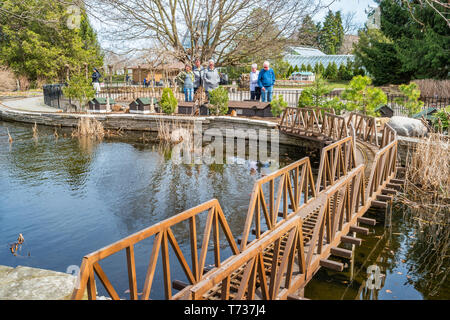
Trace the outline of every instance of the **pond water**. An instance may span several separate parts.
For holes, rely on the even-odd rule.
[[[53,128],[39,127],[39,138],[34,140],[31,125],[0,122],[0,264],[14,267],[20,265],[65,272],[69,266],[80,265],[83,256],[176,214],[214,198],[218,199],[235,238],[241,235],[254,182],[277,168],[259,167],[251,171],[252,163],[215,165],[174,165],[168,152],[162,152],[157,144],[140,142],[136,139],[107,139],[102,142],[70,138],[70,132],[60,132],[58,139],[53,134]],[[346,273],[334,274],[326,270],[321,270],[314,281],[306,288],[305,297],[316,299],[337,299],[374,298],[360,289],[367,277],[366,269],[369,265],[378,264],[385,277],[376,299],[408,299],[449,298],[448,281],[444,281],[437,293],[432,296],[417,283],[422,278],[414,273],[408,278],[406,255],[411,249],[408,236],[414,233],[413,226],[407,227],[395,213],[393,225],[389,235],[382,235],[386,231],[381,225],[372,230],[376,232],[368,236],[363,246],[357,248],[353,279]],[[122,252],[107,259],[102,266],[122,299],[127,297],[126,255]],[[144,241],[135,247],[138,286],[141,291],[152,243]],[[307,149],[281,147],[280,168],[304,157]],[[157,271],[151,295],[153,299],[163,298],[162,271]],[[15,242],[20,232],[26,240],[14,256],[10,250],[10,245]],[[183,273],[180,268],[174,267],[172,280]],[[180,240],[182,250],[187,248],[189,240],[185,238]],[[7,128],[14,140],[11,145],[8,141]],[[106,295],[103,287],[98,285],[99,295]],[[369,254],[377,243],[379,252]],[[385,293],[388,288],[393,293]]]

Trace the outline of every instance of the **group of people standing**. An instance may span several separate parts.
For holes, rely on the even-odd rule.
[[[190,64],[185,64],[185,69],[178,74],[177,79],[183,87],[185,95],[185,101],[189,102],[193,101],[193,97],[199,88],[203,86],[208,99],[210,91],[216,89],[219,85],[220,81],[220,77],[219,73],[215,67],[213,60],[209,60],[207,69],[203,67],[200,60],[196,58],[193,69]],[[253,63],[250,75],[250,84],[251,100],[266,102],[272,102],[273,89],[276,79],[274,70],[270,68],[270,62],[264,61],[263,68],[259,72],[257,69],[257,65]]]
[[[273,87],[275,83],[276,79],[275,75],[274,70],[270,68],[270,63],[266,60],[263,65],[263,69],[259,71],[257,69],[257,64],[253,64],[250,74],[250,86],[251,100],[259,101],[260,99],[264,102],[271,102],[273,94]]]
[[[190,64],[186,64],[185,69],[178,74],[177,79],[182,85],[185,95],[185,101],[188,102],[193,101],[193,97],[199,88],[202,86],[209,100],[209,95],[210,91],[215,89],[219,86],[220,80],[220,76],[216,68],[213,60],[208,60],[208,67],[206,68],[203,67],[200,60],[196,58],[193,69]]]

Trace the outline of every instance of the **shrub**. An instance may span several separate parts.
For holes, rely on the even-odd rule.
[[[160,104],[162,111],[167,114],[173,114],[178,106],[178,102],[173,93],[172,89],[170,88],[164,88],[163,90],[161,99]]]
[[[341,115],[343,111],[347,110],[346,109],[346,106],[344,102],[341,101],[338,97],[334,97],[333,99],[325,101],[322,105],[322,107],[332,109],[334,109],[337,115]]]
[[[424,104],[422,101],[417,101],[420,97],[421,93],[417,88],[418,87],[416,83],[410,83],[409,85],[403,84],[399,86],[399,90],[400,90],[402,94],[406,96],[406,102],[403,98],[395,99],[395,102],[399,104],[403,104],[408,111],[408,116],[410,117],[420,112]]]
[[[274,99],[272,100],[271,105],[271,111],[274,117],[276,117],[280,116],[285,108],[288,107],[288,103],[285,101],[284,100],[283,95],[279,95]]]
[[[325,96],[331,91],[325,84],[323,79],[320,75],[316,75],[316,78],[312,86],[304,89],[300,95],[298,103],[298,107],[322,107],[326,100]]]
[[[441,132],[441,130],[448,133],[449,132],[450,122],[450,106],[448,106],[444,109],[442,109],[432,115],[432,124],[434,128],[437,132]]]
[[[351,80],[348,88],[344,91],[341,98],[348,101],[346,105],[348,110],[356,110],[361,112],[367,115],[376,115],[375,108],[382,104],[387,104],[387,96],[381,89],[377,88],[369,87],[372,83],[372,81],[369,77],[365,76],[358,75]]]
[[[71,75],[67,85],[62,90],[63,94],[67,97],[75,100],[79,102],[80,109],[83,109],[87,102],[95,97],[95,91],[91,83],[91,80],[86,78],[85,74],[82,72]]]
[[[229,99],[227,90],[222,87],[219,87],[215,89],[210,91],[209,96],[209,101],[212,106],[210,109],[214,114],[226,115],[228,112],[228,103]]]

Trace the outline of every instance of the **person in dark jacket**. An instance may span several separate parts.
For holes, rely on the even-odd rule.
[[[100,83],[101,74],[99,72],[95,67],[92,76],[92,80],[93,86],[96,92],[97,95],[100,90],[101,90]]]
[[[203,74],[205,70],[201,63],[200,59],[197,58],[195,61],[194,66],[192,71],[193,71],[195,77],[194,84],[194,94],[195,94],[200,86],[201,88],[203,84],[202,83]]]
[[[258,78],[258,84],[261,89],[262,97],[262,102],[272,102],[273,87],[275,83],[275,79],[276,80],[274,71],[270,68],[270,64],[267,60],[263,65],[263,69],[260,72]]]

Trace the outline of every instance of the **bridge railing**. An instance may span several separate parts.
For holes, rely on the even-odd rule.
[[[395,139],[387,145],[381,149],[376,153],[375,158],[373,162],[372,167],[367,186],[367,197],[375,201],[376,195],[380,194],[382,189],[385,188],[390,179],[395,178],[397,169],[397,155],[398,143],[396,139]]]
[[[298,216],[284,222],[258,241],[247,247],[242,253],[227,260],[220,269],[213,272],[198,283],[187,290],[184,298],[196,300],[208,299],[213,295],[222,300],[254,300],[257,288],[261,299],[268,300],[278,299],[280,291],[291,286],[293,273],[299,274],[305,274],[306,270],[303,243],[302,220]],[[265,263],[266,254],[274,255],[271,263],[268,267]],[[236,279],[240,279],[236,285],[230,286]]]
[[[305,239],[303,224],[311,212],[309,209],[301,210],[262,237],[257,241],[250,244],[239,254],[229,258],[220,268],[210,273],[201,281],[187,289],[182,298],[187,299],[201,300],[213,297],[221,300],[236,299],[254,299],[256,290],[260,293],[260,298],[267,300],[276,299],[285,299],[311,277],[322,256],[329,252],[331,247],[339,244],[342,236],[347,234],[351,225],[355,223],[356,219],[364,213],[364,209],[367,205],[364,189],[364,164],[350,171],[348,177],[342,178],[332,187],[315,198],[307,205],[311,208],[320,208],[315,227],[310,240]],[[230,292],[230,282],[236,279],[240,279],[233,288],[233,293]],[[268,256],[272,257],[270,266],[265,266],[264,262]]]
[[[88,299],[96,300],[96,289],[95,274],[101,282],[110,296],[114,300],[121,299],[101,267],[99,262],[121,251],[126,251],[130,295],[130,299],[138,300],[134,247],[143,240],[154,237],[151,255],[143,287],[142,300],[149,299],[159,255],[161,256],[164,278],[164,291],[166,299],[172,299],[172,286],[170,270],[169,248],[170,244],[184,273],[190,284],[195,284],[204,278],[206,257],[209,250],[210,237],[212,236],[214,246],[213,250],[215,267],[221,267],[221,258],[219,232],[221,228],[234,255],[240,253],[218,201],[214,199],[156,224],[84,257],[82,263],[80,271],[80,282],[78,288],[74,290],[72,298],[78,300],[82,298],[86,289],[88,293]],[[189,226],[189,232],[192,266],[190,267],[174,235],[173,229],[182,222],[187,222]],[[207,212],[206,222],[204,227],[200,255],[198,256],[197,218],[199,214]]]
[[[98,262],[120,251],[126,250],[130,293],[130,299],[137,299],[137,290],[134,254],[134,245],[147,238],[154,236],[153,248],[144,286],[142,299],[149,298],[158,258],[161,251],[163,265],[165,298],[200,299],[220,284],[220,298],[254,299],[257,286],[265,299],[284,299],[310,279],[318,267],[322,258],[328,256],[332,247],[339,244],[342,236],[348,234],[351,226],[356,224],[357,218],[364,214],[381,190],[396,173],[397,145],[395,131],[387,125],[382,131],[381,148],[376,154],[366,188],[365,165],[355,166],[354,138],[350,135],[324,148],[318,180],[314,183],[309,159],[305,158],[257,181],[252,194],[239,250],[217,200],[213,200],[168,219],[84,257],[81,269],[80,287],[74,291],[73,298],[80,299],[87,287],[89,299],[95,299],[95,273],[113,299],[119,298]],[[378,144],[375,120],[365,116],[353,115],[353,120],[343,125],[350,128],[355,125],[358,138],[373,144]],[[170,243],[189,282],[187,286],[173,297],[171,290],[170,267],[168,249]],[[172,227],[184,221],[189,221],[192,268],[187,263],[172,231]],[[203,212],[207,212],[200,257],[197,250],[196,216]],[[233,255],[222,262],[220,253],[219,226],[221,226]],[[212,231],[215,268],[205,273],[205,263]],[[326,122],[336,116],[324,113],[319,123],[319,114],[312,112],[307,116],[313,118],[314,127],[317,123],[321,133]],[[303,227],[314,211],[317,215],[308,235],[303,233]],[[230,281],[236,281],[240,284],[237,293],[231,293]],[[271,255],[273,263],[269,269],[264,264],[265,254]],[[248,243],[249,234],[254,223],[256,239]],[[267,231],[261,232],[261,211],[264,215]],[[284,120],[290,113],[299,119],[301,113],[287,110],[283,116]],[[240,274],[240,280],[233,278],[236,274]],[[300,268],[294,272],[293,267]]]
[[[397,134],[395,130],[388,124],[385,124],[383,129],[382,131],[382,135],[380,148],[383,148],[392,142],[396,140],[397,140]]]
[[[301,132],[305,134],[318,135],[322,133],[322,123],[324,122],[325,114],[329,114],[334,115],[334,109],[316,108],[295,108],[289,107],[284,109],[280,124],[280,129],[284,131],[295,133],[299,133]]]
[[[363,115],[359,113],[352,112],[349,118],[347,123],[353,123],[353,125],[357,138],[361,140],[369,143],[377,147],[379,146],[377,129],[376,118],[374,117]]]
[[[246,248],[252,226],[254,225],[254,232],[258,240],[261,236],[261,210],[263,214],[265,225],[267,231],[272,230],[281,222],[276,220],[281,216],[282,219],[287,219],[300,209],[310,202],[316,196],[314,179],[312,173],[311,166],[309,158],[304,158],[256,181],[251,197],[241,242],[241,250]],[[279,210],[282,206],[282,211]]]
[[[331,246],[337,246],[340,242],[340,238],[348,233],[350,226],[356,218],[364,213],[363,208],[367,208],[368,204],[365,193],[364,178],[365,165],[359,165],[358,167],[349,172],[347,176],[341,179],[333,186],[324,192],[326,196],[326,200],[321,206],[310,244],[307,248],[307,256],[306,260],[307,270],[311,269],[313,265],[319,263],[313,259],[320,257],[323,252],[329,253]]]
[[[321,152],[321,159],[317,178],[316,191],[317,195],[322,190],[328,189],[326,188],[332,185],[339,179],[347,174],[352,169],[356,167],[356,161],[353,137],[349,136],[323,148]]]

